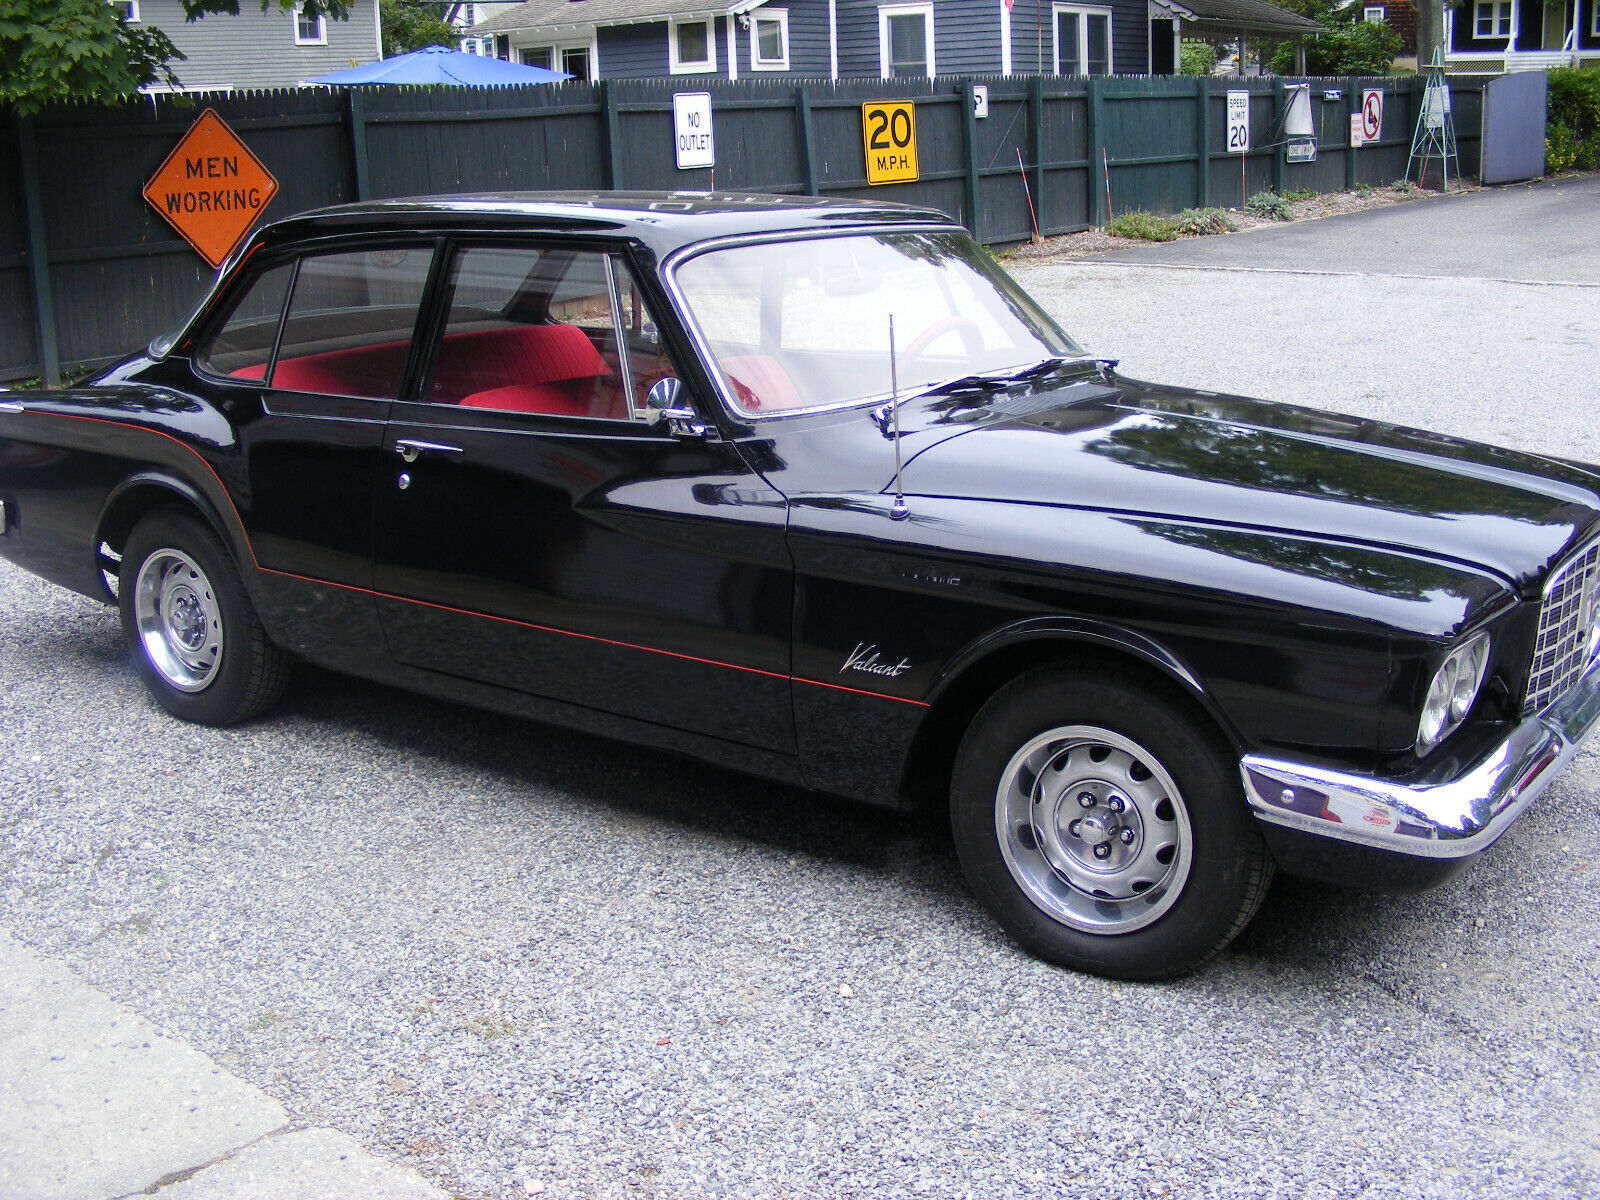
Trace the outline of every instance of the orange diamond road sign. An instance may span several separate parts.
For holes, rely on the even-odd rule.
[[[213,110],[207,109],[187,132],[144,188],[143,197],[186,239],[213,268],[219,267],[256,221],[279,188],[276,179]]]

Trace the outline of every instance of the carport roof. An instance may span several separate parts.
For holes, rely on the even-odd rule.
[[[1185,22],[1187,27],[1198,33],[1231,34],[1240,30],[1282,36],[1307,36],[1325,32],[1318,22],[1263,0],[1156,0],[1160,5],[1168,9]]]

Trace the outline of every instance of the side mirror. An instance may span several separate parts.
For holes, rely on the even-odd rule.
[[[664,417],[670,415],[670,410],[676,409],[682,390],[681,380],[673,376],[667,376],[656,381],[647,394],[645,405],[647,420],[652,424],[656,424]]]
[[[703,437],[707,431],[705,425],[698,421],[698,415],[693,407],[683,403],[683,382],[677,377],[669,376],[659,380],[650,388],[645,401],[645,419],[653,426],[665,420],[673,436],[688,437]]]

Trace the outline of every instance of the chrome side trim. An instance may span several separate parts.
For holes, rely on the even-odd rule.
[[[1243,756],[1241,766],[1246,799],[1259,820],[1321,836],[1421,858],[1438,859],[1458,858],[1478,853],[1496,841],[1554,781],[1600,716],[1600,663],[1593,663],[1570,692],[1544,713],[1524,720],[1494,749],[1452,780],[1437,784],[1411,785],[1258,755]]]
[[[6,401],[8,402],[0,402],[0,414],[10,414],[12,415],[24,413],[25,409],[24,405],[20,403]],[[1,387],[0,390],[6,390]]]

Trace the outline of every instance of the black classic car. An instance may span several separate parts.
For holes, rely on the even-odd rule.
[[[959,856],[977,897],[1020,943],[1049,960],[1114,977],[1155,978],[1187,971],[1228,943],[1254,915],[1275,868],[1348,884],[1412,890],[1439,882],[1495,841],[1556,776],[1596,717],[1600,479],[1594,469],[1315,411],[1135,382],[1082,351],[941,213],[873,203],[751,196],[587,194],[460,197],[365,204],[313,212],[258,230],[177,330],[74,390],[0,395],[0,555],[62,585],[116,604],[138,668],[156,699],[181,719],[222,725],[259,715],[279,696],[294,658],[444,697],[643,743],[802,786],[883,805],[948,804]]]

